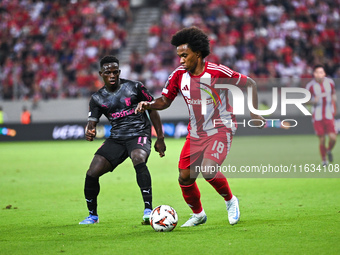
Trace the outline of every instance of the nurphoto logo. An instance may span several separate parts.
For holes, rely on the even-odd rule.
[[[201,108],[201,115],[207,115],[207,96],[210,96],[213,100],[215,106],[222,103],[221,99],[216,89],[222,89],[229,90],[233,99],[233,115],[245,115],[245,101],[243,91],[237,86],[230,84],[217,84],[213,87],[201,82],[199,83],[210,89],[211,92],[204,88],[199,88],[207,93],[202,93]],[[287,114],[287,105],[294,105],[306,116],[310,116],[311,114],[303,104],[308,102],[311,98],[311,92],[304,88],[292,87],[283,87],[280,91],[281,110],[280,115],[285,117]],[[265,110],[258,110],[253,107],[252,92],[252,87],[247,87],[247,105],[250,112],[254,114],[264,116],[272,114],[277,110],[279,97],[278,88],[274,87],[272,89],[272,104],[270,108]],[[287,123],[287,127],[294,127],[298,124],[296,120],[292,119],[287,119],[281,120],[277,119],[266,119],[267,123],[273,125],[276,120],[280,120],[283,127],[286,122],[294,122],[293,125]],[[221,124],[230,125],[235,125],[231,119],[225,119],[222,118],[218,119],[214,119],[214,127]],[[303,96],[302,98],[288,98],[288,94],[299,94]],[[252,125],[253,120],[249,120],[247,124],[250,127],[260,127],[257,125]],[[241,124],[246,125],[245,120],[236,124]],[[265,124],[263,120],[261,126]]]

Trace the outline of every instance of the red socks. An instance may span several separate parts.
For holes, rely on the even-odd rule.
[[[197,214],[201,212],[202,212],[203,208],[200,199],[200,192],[199,190],[196,182],[192,183],[194,184],[188,185],[180,185],[184,199],[190,208],[192,209],[193,213]],[[208,180],[208,181],[215,189],[225,200],[225,201],[229,201],[232,197],[233,196],[226,178],[221,172],[218,172],[213,179]]]
[[[319,145],[320,153],[323,161],[326,161],[326,147],[323,145]]]
[[[217,173],[213,179],[207,180],[215,189],[225,200],[225,201],[229,201],[232,197],[233,196],[227,180],[225,176],[220,172],[217,172]]]
[[[202,205],[200,199],[200,192],[196,183],[195,181],[193,184],[189,185],[180,185],[180,186],[182,190],[183,197],[186,202],[191,209],[192,209],[193,213],[197,214],[201,212],[203,210]]]

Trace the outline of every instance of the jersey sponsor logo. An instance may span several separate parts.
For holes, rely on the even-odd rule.
[[[202,105],[202,99],[191,99],[185,96],[184,97],[184,98],[187,104],[192,105]],[[206,105],[207,103],[208,105],[213,103],[214,102],[213,99],[207,99],[206,101]]]
[[[130,98],[125,98],[126,107],[127,106],[131,106],[131,98],[129,97]]]
[[[112,113],[111,116],[115,119],[127,116],[135,113],[133,112],[136,110],[132,109],[127,111],[126,110],[124,111]]]

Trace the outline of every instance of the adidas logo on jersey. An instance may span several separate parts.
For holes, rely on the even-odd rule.
[[[184,91],[189,91],[189,89],[187,85],[186,85],[181,89]]]
[[[214,153],[210,155],[214,157],[218,159],[219,159],[219,153]]]

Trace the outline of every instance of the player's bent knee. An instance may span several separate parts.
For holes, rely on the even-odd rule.
[[[204,173],[202,171],[202,176],[203,176],[206,181],[207,179],[207,181],[212,179],[216,176],[216,172],[212,172]]]
[[[145,163],[148,155],[145,151],[141,149],[137,149],[137,150],[132,151],[131,155],[131,159],[134,166],[138,165],[142,163]]]
[[[178,180],[179,184],[182,185],[189,185],[186,180],[182,179],[179,175]]]
[[[180,170],[180,171],[178,179],[180,185],[189,185],[194,183],[195,182],[195,178],[191,178],[189,169],[188,171],[181,169]]]
[[[319,140],[320,144],[324,144],[325,142],[325,137],[323,136],[319,136]]]
[[[131,159],[133,163],[134,166],[144,163],[146,162],[144,161],[146,161],[144,157],[136,156],[137,157],[132,157]]]
[[[190,185],[194,183],[195,181],[195,179],[189,179],[191,178],[187,179],[182,179],[180,176],[178,179],[179,184],[182,185]]]
[[[89,168],[86,174],[91,177],[96,178],[98,178],[102,175],[104,175],[99,172],[101,171],[97,171],[99,170]]]
[[[334,143],[336,141],[337,135],[334,133],[330,133],[329,135],[330,141],[331,139]]]
[[[112,166],[110,162],[105,158],[104,157],[99,155],[95,155],[93,159],[87,172],[87,175],[92,176],[90,177],[98,178],[102,175],[110,171],[112,171]]]

